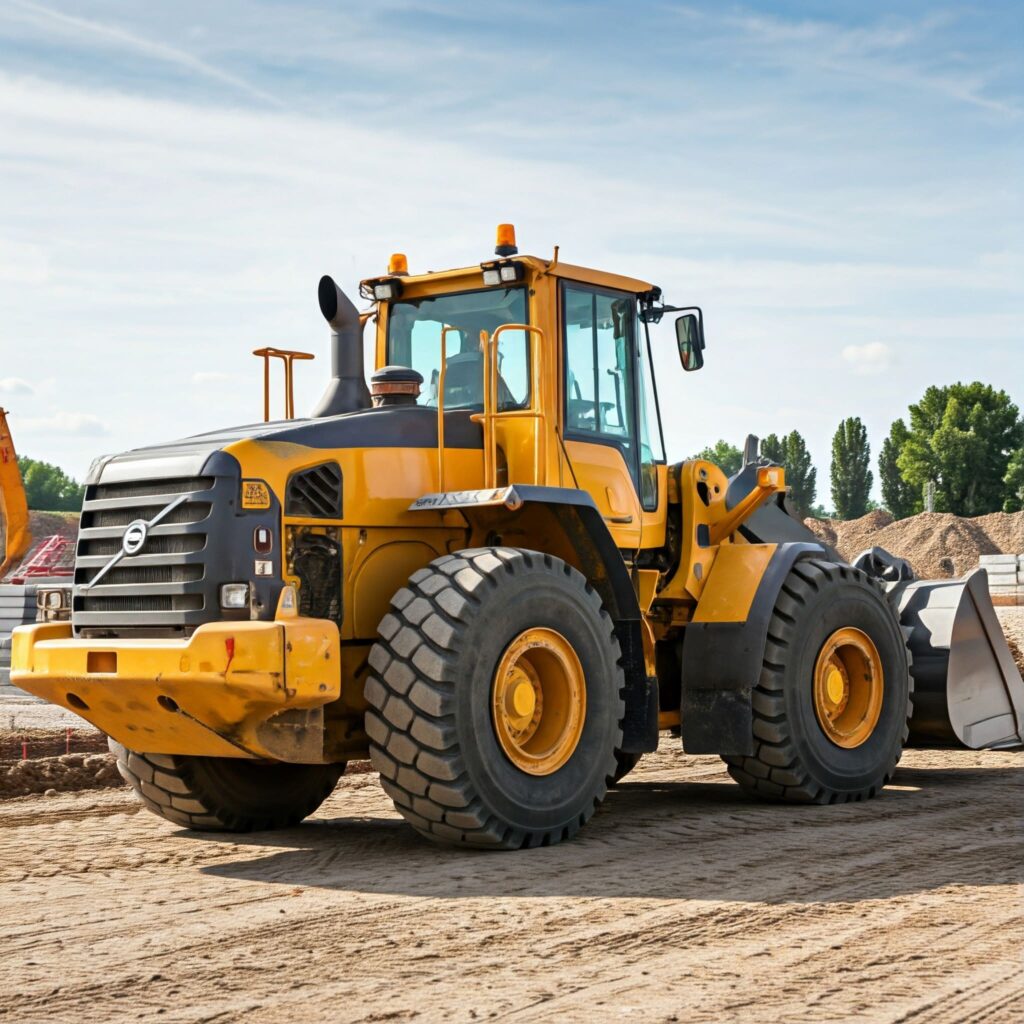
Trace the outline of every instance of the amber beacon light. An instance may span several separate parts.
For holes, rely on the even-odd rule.
[[[519,252],[516,243],[514,224],[500,224],[497,227],[496,238],[495,254],[502,257],[515,255]]]
[[[408,263],[407,256],[403,253],[395,253],[391,255],[388,266],[388,273],[392,275],[408,275]]]

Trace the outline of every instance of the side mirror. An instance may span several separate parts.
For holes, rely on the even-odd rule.
[[[695,307],[694,311],[685,313],[676,319],[675,326],[679,353],[682,366],[685,371],[692,371],[699,370],[703,365],[703,352],[705,345],[703,326],[702,313],[700,309]]]

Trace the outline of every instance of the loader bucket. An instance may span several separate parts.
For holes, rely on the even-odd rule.
[[[901,622],[913,660],[911,671],[915,685],[909,744],[920,748],[959,745],[972,749],[1005,749],[1024,744],[1024,681],[1018,672],[993,608],[985,570],[978,568],[959,580],[910,582],[894,587]]]

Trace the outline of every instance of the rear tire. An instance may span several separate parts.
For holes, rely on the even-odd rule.
[[[116,757],[119,772],[135,791],[139,799],[150,811],[182,827],[200,831],[246,832],[283,828],[296,824],[317,809],[332,791],[346,764],[310,765],[259,762],[243,759],[135,753],[110,738],[107,744]]]
[[[440,842],[504,850],[552,844],[573,836],[605,797],[622,735],[624,673],[613,625],[596,592],[579,572],[550,555],[519,549],[496,547],[467,550],[437,559],[411,577],[408,586],[396,592],[369,657],[371,672],[365,690],[371,759],[399,813],[425,837]],[[499,727],[495,701],[506,661],[525,633],[556,633],[578,660],[578,685],[585,700],[576,738],[556,764],[526,766],[509,750],[508,737]],[[538,702],[537,736],[545,726],[544,699]]]
[[[873,797],[890,780],[908,735],[912,688],[906,645],[896,617],[880,591],[864,573],[847,565],[806,559],[795,564],[782,587],[771,618],[760,678],[753,692],[753,733],[756,753],[752,756],[724,756],[730,775],[747,791],[768,799],[808,803],[836,803]],[[881,706],[875,723],[863,739],[852,731],[853,746],[843,746],[828,735],[815,694],[816,667],[827,642],[841,632],[866,635],[877,654],[881,670]]]

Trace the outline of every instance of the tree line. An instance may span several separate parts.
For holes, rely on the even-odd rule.
[[[80,511],[84,495],[84,488],[57,466],[23,456],[18,456],[18,464],[24,485],[29,509],[44,511]]]
[[[928,388],[919,402],[909,405],[907,418],[896,419],[882,443],[877,464],[883,506],[898,520],[924,511],[930,499],[932,510],[970,517],[1001,511],[1024,511],[1024,420],[1006,392],[980,382]],[[874,479],[867,430],[859,417],[848,417],[839,424],[831,442],[830,488],[836,518],[856,519],[878,506],[869,498]],[[826,516],[823,506],[815,504],[818,477],[802,435],[796,430],[784,435],[770,434],[761,441],[760,455],[786,468],[791,503],[800,516]],[[696,455],[717,464],[730,476],[740,468],[743,457],[739,449],[723,440]]]

